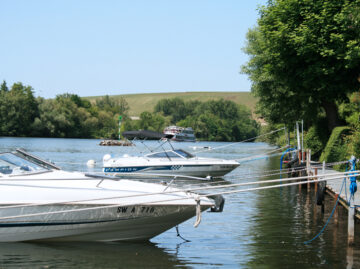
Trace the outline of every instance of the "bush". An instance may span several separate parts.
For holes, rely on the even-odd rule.
[[[313,159],[318,159],[326,146],[328,139],[328,132],[326,127],[325,125],[324,127],[324,122],[319,121],[317,124],[309,128],[304,137],[304,147],[307,149],[311,149]],[[325,124],[326,125],[326,121]]]
[[[334,128],[325,148],[321,155],[320,160],[320,161],[331,162],[335,162],[342,161],[346,160],[350,158],[348,151],[348,148],[346,144],[346,136],[350,134],[351,130],[352,129],[346,126],[342,126],[344,127],[338,127]]]

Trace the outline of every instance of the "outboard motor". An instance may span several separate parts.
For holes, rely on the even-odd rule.
[[[210,198],[214,200],[215,201],[215,205],[212,207],[211,208],[211,212],[222,212],[224,207],[225,200],[222,195],[214,195],[212,196],[207,196]]]

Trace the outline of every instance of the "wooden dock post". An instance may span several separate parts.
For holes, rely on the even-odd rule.
[[[306,166],[307,176],[308,176],[312,175],[310,161],[311,163],[311,149],[307,149],[306,152]],[[309,181],[312,179],[308,178],[308,184],[307,183],[308,192],[310,189],[310,183]]]
[[[325,170],[326,164],[325,166],[325,161],[323,161],[322,170],[322,175],[326,176],[325,175]],[[322,203],[321,208],[321,212],[324,213],[325,211],[325,203]],[[326,187],[326,180],[325,182],[325,189]]]
[[[318,173],[318,169],[316,166],[314,169],[314,173],[315,177],[314,180],[317,181],[319,179],[317,177]],[[316,181],[315,183],[315,194],[317,191],[318,184]]]
[[[336,226],[337,228],[339,221],[338,208],[337,206],[334,212],[334,216],[333,216],[335,228]],[[340,194],[335,194],[335,200],[337,200]]]
[[[349,203],[348,216],[348,244],[349,246],[353,246],[354,245],[355,223],[355,210],[354,195],[351,195]]]
[[[347,263],[347,267],[345,268],[350,269],[355,268],[353,267],[354,261],[354,251],[353,247],[348,246],[347,249],[346,259]]]

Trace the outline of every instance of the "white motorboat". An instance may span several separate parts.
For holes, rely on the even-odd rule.
[[[174,141],[185,142],[195,142],[196,140],[195,133],[194,135],[194,131],[191,127],[183,128],[185,127],[173,126],[169,126],[165,128],[163,132],[165,136]]]
[[[135,240],[147,240],[196,215],[196,211],[205,210],[215,205],[214,200],[192,193],[159,184],[97,177],[77,172],[67,172],[52,164],[21,150],[14,152],[0,154],[0,242],[7,242],[37,240],[66,241],[112,241]]]
[[[113,158],[108,154],[103,157],[103,169],[104,173],[118,176],[122,174],[133,173],[144,173],[161,175],[162,174],[171,174],[198,177],[216,177],[223,176],[236,168],[240,165],[236,160],[228,160],[222,159],[197,157],[182,149],[173,149],[148,154],[143,156],[126,156]]]

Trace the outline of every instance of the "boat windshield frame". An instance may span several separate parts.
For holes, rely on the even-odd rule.
[[[158,152],[154,153],[148,154],[144,157],[149,158],[169,158],[167,159],[178,158],[187,159],[194,158],[195,156],[184,150],[180,149],[174,149],[176,150],[171,150]]]
[[[196,157],[194,155],[182,149],[177,149],[173,151],[178,154],[179,155],[180,155],[184,158],[188,159]]]
[[[184,157],[178,154],[171,150],[167,151],[164,151],[148,154],[144,157],[149,158],[169,158],[167,159],[176,158],[184,158]]]
[[[24,158],[24,157],[16,153],[12,152],[2,152],[0,155],[0,176],[15,176],[28,175],[47,172],[51,171],[50,168],[40,164],[28,158]]]

